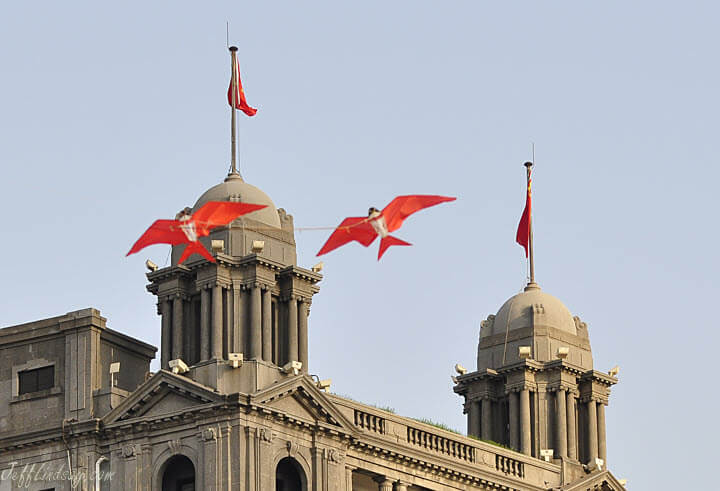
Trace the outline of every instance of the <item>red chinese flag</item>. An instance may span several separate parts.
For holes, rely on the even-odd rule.
[[[530,233],[530,225],[532,201],[531,190],[531,178],[528,181],[527,189],[526,204],[518,226],[516,237],[517,243],[524,247],[527,258],[528,254]]]
[[[234,66],[236,84],[237,84],[235,96],[235,108],[242,111],[249,116],[253,116],[257,113],[257,109],[250,107],[247,102],[244,93],[241,82],[240,75],[239,64],[236,59],[235,68]],[[232,76],[228,90],[228,102],[231,107],[233,103],[232,90]]]

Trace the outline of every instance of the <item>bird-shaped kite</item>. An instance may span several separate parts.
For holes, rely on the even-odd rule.
[[[406,218],[419,210],[445,202],[453,201],[457,198],[431,195],[410,195],[396,197],[381,211],[373,207],[369,209],[368,217],[348,217],[338,226],[318,253],[317,256],[325,254],[353,240],[358,242],[367,248],[375,239],[379,235],[381,239],[378,255],[378,261],[387,249],[392,245],[405,246],[413,245],[388,234],[400,228]]]
[[[173,245],[187,244],[178,262],[181,263],[194,253],[198,253],[210,261],[215,263],[215,260],[205,247],[200,243],[198,239],[209,235],[210,231],[215,228],[227,225],[240,216],[266,207],[267,206],[247,203],[210,201],[205,204],[192,215],[189,207],[179,213],[175,220],[165,219],[156,220],[131,248],[127,255],[135,253],[150,245],[162,243]]]

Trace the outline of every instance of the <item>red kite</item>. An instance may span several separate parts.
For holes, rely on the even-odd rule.
[[[409,246],[411,244],[389,235],[389,233],[399,229],[407,218],[412,214],[422,209],[436,205],[444,202],[453,201],[457,198],[431,195],[411,195],[396,197],[381,211],[373,207],[369,209],[368,217],[348,217],[338,226],[318,253],[318,256],[325,254],[353,240],[367,247],[380,235],[382,239],[379,248],[378,261],[389,247],[395,245]]]
[[[163,243],[173,245],[188,244],[178,262],[179,265],[193,253],[198,253],[213,263],[215,260],[198,239],[209,235],[210,231],[215,228],[227,225],[240,216],[266,207],[266,205],[260,205],[236,202],[227,202],[209,201],[192,215],[187,208],[181,212],[176,220],[161,219],[154,222],[132,247],[127,255],[135,253],[150,245]]]

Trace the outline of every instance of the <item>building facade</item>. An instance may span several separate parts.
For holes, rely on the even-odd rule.
[[[555,299],[532,283],[481,324],[477,370],[457,376],[454,391],[462,397],[468,418],[467,437],[325,392],[323,383],[308,376],[308,315],[322,275],[297,265],[292,217],[274,205],[266,194],[232,171],[225,180],[199,197],[195,210],[208,201],[233,200],[268,205],[214,232],[203,241],[217,261],[212,263],[196,255],[177,265],[183,246],[173,247],[171,266],[148,273],[148,291],[156,296],[161,330],[160,371],[148,371],[157,348],[110,329],[99,312],[91,308],[0,330],[0,489],[63,490],[77,489],[182,491],[203,490],[291,491],[546,490],[620,490],[624,487],[607,469],[604,410],[616,377],[593,370],[587,326]]]

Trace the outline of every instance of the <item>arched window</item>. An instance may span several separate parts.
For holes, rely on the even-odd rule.
[[[162,491],[195,491],[195,469],[191,459],[181,455],[176,455],[169,459],[166,464],[162,479]]]
[[[293,459],[289,457],[285,457],[279,462],[276,469],[276,491],[305,491],[306,488],[305,483],[306,481],[304,473],[298,463]]]

